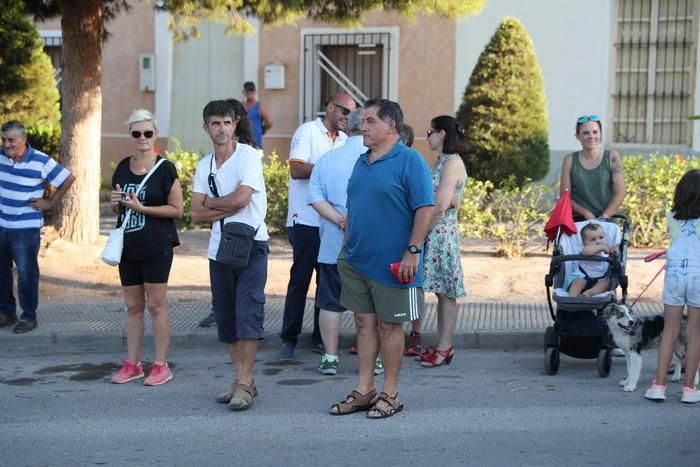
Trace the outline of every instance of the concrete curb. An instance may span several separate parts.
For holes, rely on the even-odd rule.
[[[90,304],[54,304],[39,308],[39,327],[30,333],[18,335],[12,333],[12,329],[0,329],[0,351],[5,354],[97,351],[124,352],[126,345],[124,303],[115,301]],[[460,303],[454,338],[454,347],[468,349],[513,350],[543,346],[544,330],[552,322],[545,304],[477,303],[465,302]],[[171,346],[173,350],[197,347],[220,348],[215,328],[198,328],[198,322],[210,312],[210,303],[202,301],[169,302],[171,322]],[[283,297],[273,297],[266,302],[265,338],[261,345],[266,348],[277,348],[280,344],[279,333],[281,328],[284,302]],[[423,344],[428,345],[436,342],[437,322],[435,303],[427,303],[422,325]],[[341,320],[341,348],[351,345],[355,340],[354,320],[351,313],[343,313]],[[313,303],[310,299],[307,303],[299,348],[311,348],[310,335],[313,325]],[[660,303],[647,303],[637,305],[636,310],[642,313],[660,313],[662,308]],[[144,347],[145,354],[151,352],[153,347],[150,321],[147,317]],[[404,328],[408,334],[410,328],[407,322]]]

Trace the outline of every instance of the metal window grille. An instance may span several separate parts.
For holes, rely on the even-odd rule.
[[[338,92],[347,92],[360,104],[371,98],[388,97],[389,89],[390,66],[388,57],[392,46],[390,33],[332,33],[327,34],[308,34],[304,36],[304,45],[302,86],[303,92],[302,120],[307,121],[324,114],[327,102]]]
[[[50,37],[42,37],[43,44],[45,53],[49,56],[54,69],[54,76],[60,92],[62,73],[61,75],[63,61],[62,50],[62,37],[57,37],[54,36]]]
[[[617,0],[617,35],[615,45],[616,62],[615,69],[614,114],[612,130],[613,140],[618,143],[668,145],[691,145],[692,125],[688,118],[692,111],[695,74],[695,57],[697,29],[698,0]]]

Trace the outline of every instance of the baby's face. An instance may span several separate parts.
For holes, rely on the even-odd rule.
[[[589,230],[584,234],[583,239],[583,244],[587,246],[590,245],[605,245],[607,244],[604,233],[602,229],[598,229],[596,230]]]

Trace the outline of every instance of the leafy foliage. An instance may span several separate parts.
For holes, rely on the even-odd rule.
[[[493,184],[489,181],[484,182],[471,179],[468,180],[464,199],[459,211],[460,231],[467,237],[485,238],[495,241],[499,244],[497,254],[507,258],[521,257],[530,243],[542,237],[542,225],[546,221],[553,197],[552,188],[539,183],[528,183],[521,187],[516,184],[513,177],[504,182],[501,188],[493,190]]]
[[[474,238],[484,238],[495,222],[495,217],[488,207],[491,199],[490,195],[494,189],[493,183],[489,181],[480,181],[468,176],[465,188],[465,192],[463,200],[459,209],[458,218],[460,222],[460,231],[463,236]]]
[[[523,255],[528,245],[534,240],[542,237],[543,223],[548,219],[548,212],[551,207],[550,201],[553,197],[551,188],[539,183],[527,183],[520,187],[514,183],[514,179],[510,179],[502,188],[493,192],[490,208],[496,221],[487,231],[488,236],[498,242],[499,246],[497,254],[509,258],[519,257]]]
[[[174,164],[177,170],[182,189],[184,206],[184,213],[181,222],[182,227],[187,228],[192,228],[193,224],[191,217],[191,210],[192,188],[196,168],[202,155],[198,152],[184,150],[181,145],[180,141],[173,139],[174,147],[173,151],[165,150],[165,157]]]
[[[269,231],[272,233],[284,233],[286,229],[286,224],[288,208],[288,199],[289,171],[288,166],[285,161],[280,161],[277,154],[274,150],[267,158],[264,164],[263,169],[267,198],[267,213],[265,221]]]
[[[517,186],[523,186],[528,179],[536,180],[545,176],[549,168],[548,125],[546,105],[542,75],[531,39],[521,23],[516,18],[505,18],[478,59],[472,74],[457,116],[466,129],[465,140],[468,150],[464,161],[470,175],[480,180],[491,180],[497,187],[512,176]]]
[[[0,121],[20,120],[28,127],[39,125],[58,126],[60,121],[59,104],[59,94],[53,74],[53,70],[49,57],[44,53],[40,37],[34,25],[21,14],[18,1],[13,1],[8,8],[0,8],[0,48],[3,52],[0,57]]]
[[[700,168],[700,157],[686,158],[680,155],[660,155],[656,154],[649,157],[645,157],[641,155],[628,155],[623,158],[627,194],[623,204],[623,209],[630,218],[631,222],[630,244],[634,246],[659,247],[663,246],[668,242],[665,212],[671,209],[675,187],[683,174],[689,170]]]
[[[45,153],[55,159],[58,159],[61,131],[59,126],[55,125],[36,124],[27,128],[27,141],[32,147]]]
[[[407,18],[413,18],[419,12],[453,18],[480,13],[487,0],[348,0],[336,1],[314,0],[213,0],[206,1],[188,0],[165,0],[156,3],[157,8],[169,11],[172,16],[170,27],[177,40],[199,36],[198,25],[200,20],[204,19],[225,24],[227,33],[245,34],[253,32],[253,28],[246,18],[246,15],[253,15],[267,24],[289,24],[304,17],[318,21],[334,23],[344,26],[358,26],[362,23],[364,13],[383,9],[397,11]]]

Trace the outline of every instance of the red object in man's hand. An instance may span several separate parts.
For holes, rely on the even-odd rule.
[[[403,284],[412,282],[410,280],[406,280],[401,277],[398,272],[400,266],[400,262],[390,263],[390,270],[392,274],[397,281],[398,282]]]

